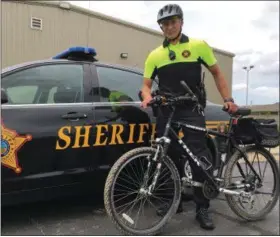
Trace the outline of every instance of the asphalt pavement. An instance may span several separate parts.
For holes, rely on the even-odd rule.
[[[4,235],[94,235],[120,235],[106,215],[103,205],[102,195],[86,196],[45,202],[41,202],[11,207],[2,208],[1,227],[1,234]],[[279,235],[279,200],[276,206],[268,216],[264,220],[256,222],[246,222],[237,217],[230,209],[222,194],[219,199],[211,201],[210,211],[216,225],[216,229],[212,231],[207,231],[200,228],[194,219],[195,211],[194,203],[191,201],[184,203],[184,212],[174,216],[166,228],[162,235],[252,235]]]

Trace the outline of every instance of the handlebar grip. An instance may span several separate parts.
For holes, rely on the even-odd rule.
[[[184,81],[180,81],[181,84],[188,93],[192,96],[194,96],[193,92],[192,92],[188,86]]]
[[[162,100],[161,96],[158,95],[154,96],[154,98],[146,105],[150,106],[156,103],[158,103]]]
[[[222,108],[223,111],[227,112],[229,110],[225,108],[225,107],[224,105]]]
[[[189,96],[181,96],[177,97],[177,100],[180,101],[188,101],[193,100],[193,98]]]

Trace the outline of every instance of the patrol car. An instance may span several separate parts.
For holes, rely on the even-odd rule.
[[[155,116],[151,108],[145,110],[141,108],[138,92],[141,87],[143,78],[143,70],[98,62],[96,58],[96,49],[86,47],[73,47],[49,59],[24,63],[3,69],[1,73],[1,141],[2,205],[7,205],[30,201],[36,201],[68,195],[80,194],[102,189],[108,172],[113,163],[125,152],[133,148],[150,144],[150,140],[155,137]],[[221,106],[208,102],[206,109],[207,127],[214,128],[220,120],[227,122],[229,116],[221,110]],[[208,136],[209,146],[213,156],[217,158],[217,150],[212,138]]]

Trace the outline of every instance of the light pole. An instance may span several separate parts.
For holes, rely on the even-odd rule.
[[[249,80],[249,71],[254,68],[254,65],[249,65],[251,66],[246,67],[248,66],[243,66],[245,67],[241,68],[247,71],[247,75],[246,90],[246,107],[248,104],[248,94]]]

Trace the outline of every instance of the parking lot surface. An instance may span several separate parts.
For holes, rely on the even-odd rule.
[[[41,202],[11,207],[2,208],[2,218],[1,229],[2,235],[96,235],[120,235],[113,225],[107,217],[104,209],[102,195],[99,194],[51,201],[47,202]],[[162,235],[279,235],[279,200],[276,206],[266,219],[258,222],[246,222],[238,218],[230,209],[222,194],[218,199],[212,201],[210,210],[217,228],[212,231],[207,231],[200,228],[194,219],[195,213],[195,204],[191,201],[184,203],[184,212],[174,216],[166,228]]]
[[[75,199],[72,199],[38,203],[6,208],[2,209],[2,235],[93,235],[120,235],[107,217],[102,204],[102,200],[92,199],[89,197],[80,197]],[[194,218],[195,213],[193,201],[184,203],[184,212],[174,216],[164,231],[163,235],[279,235],[279,202],[275,209],[271,212],[265,220],[257,222],[248,223],[237,218],[232,212],[225,201],[221,200],[216,200],[212,202],[211,213],[216,224],[216,229],[213,231],[206,231],[199,228]]]

